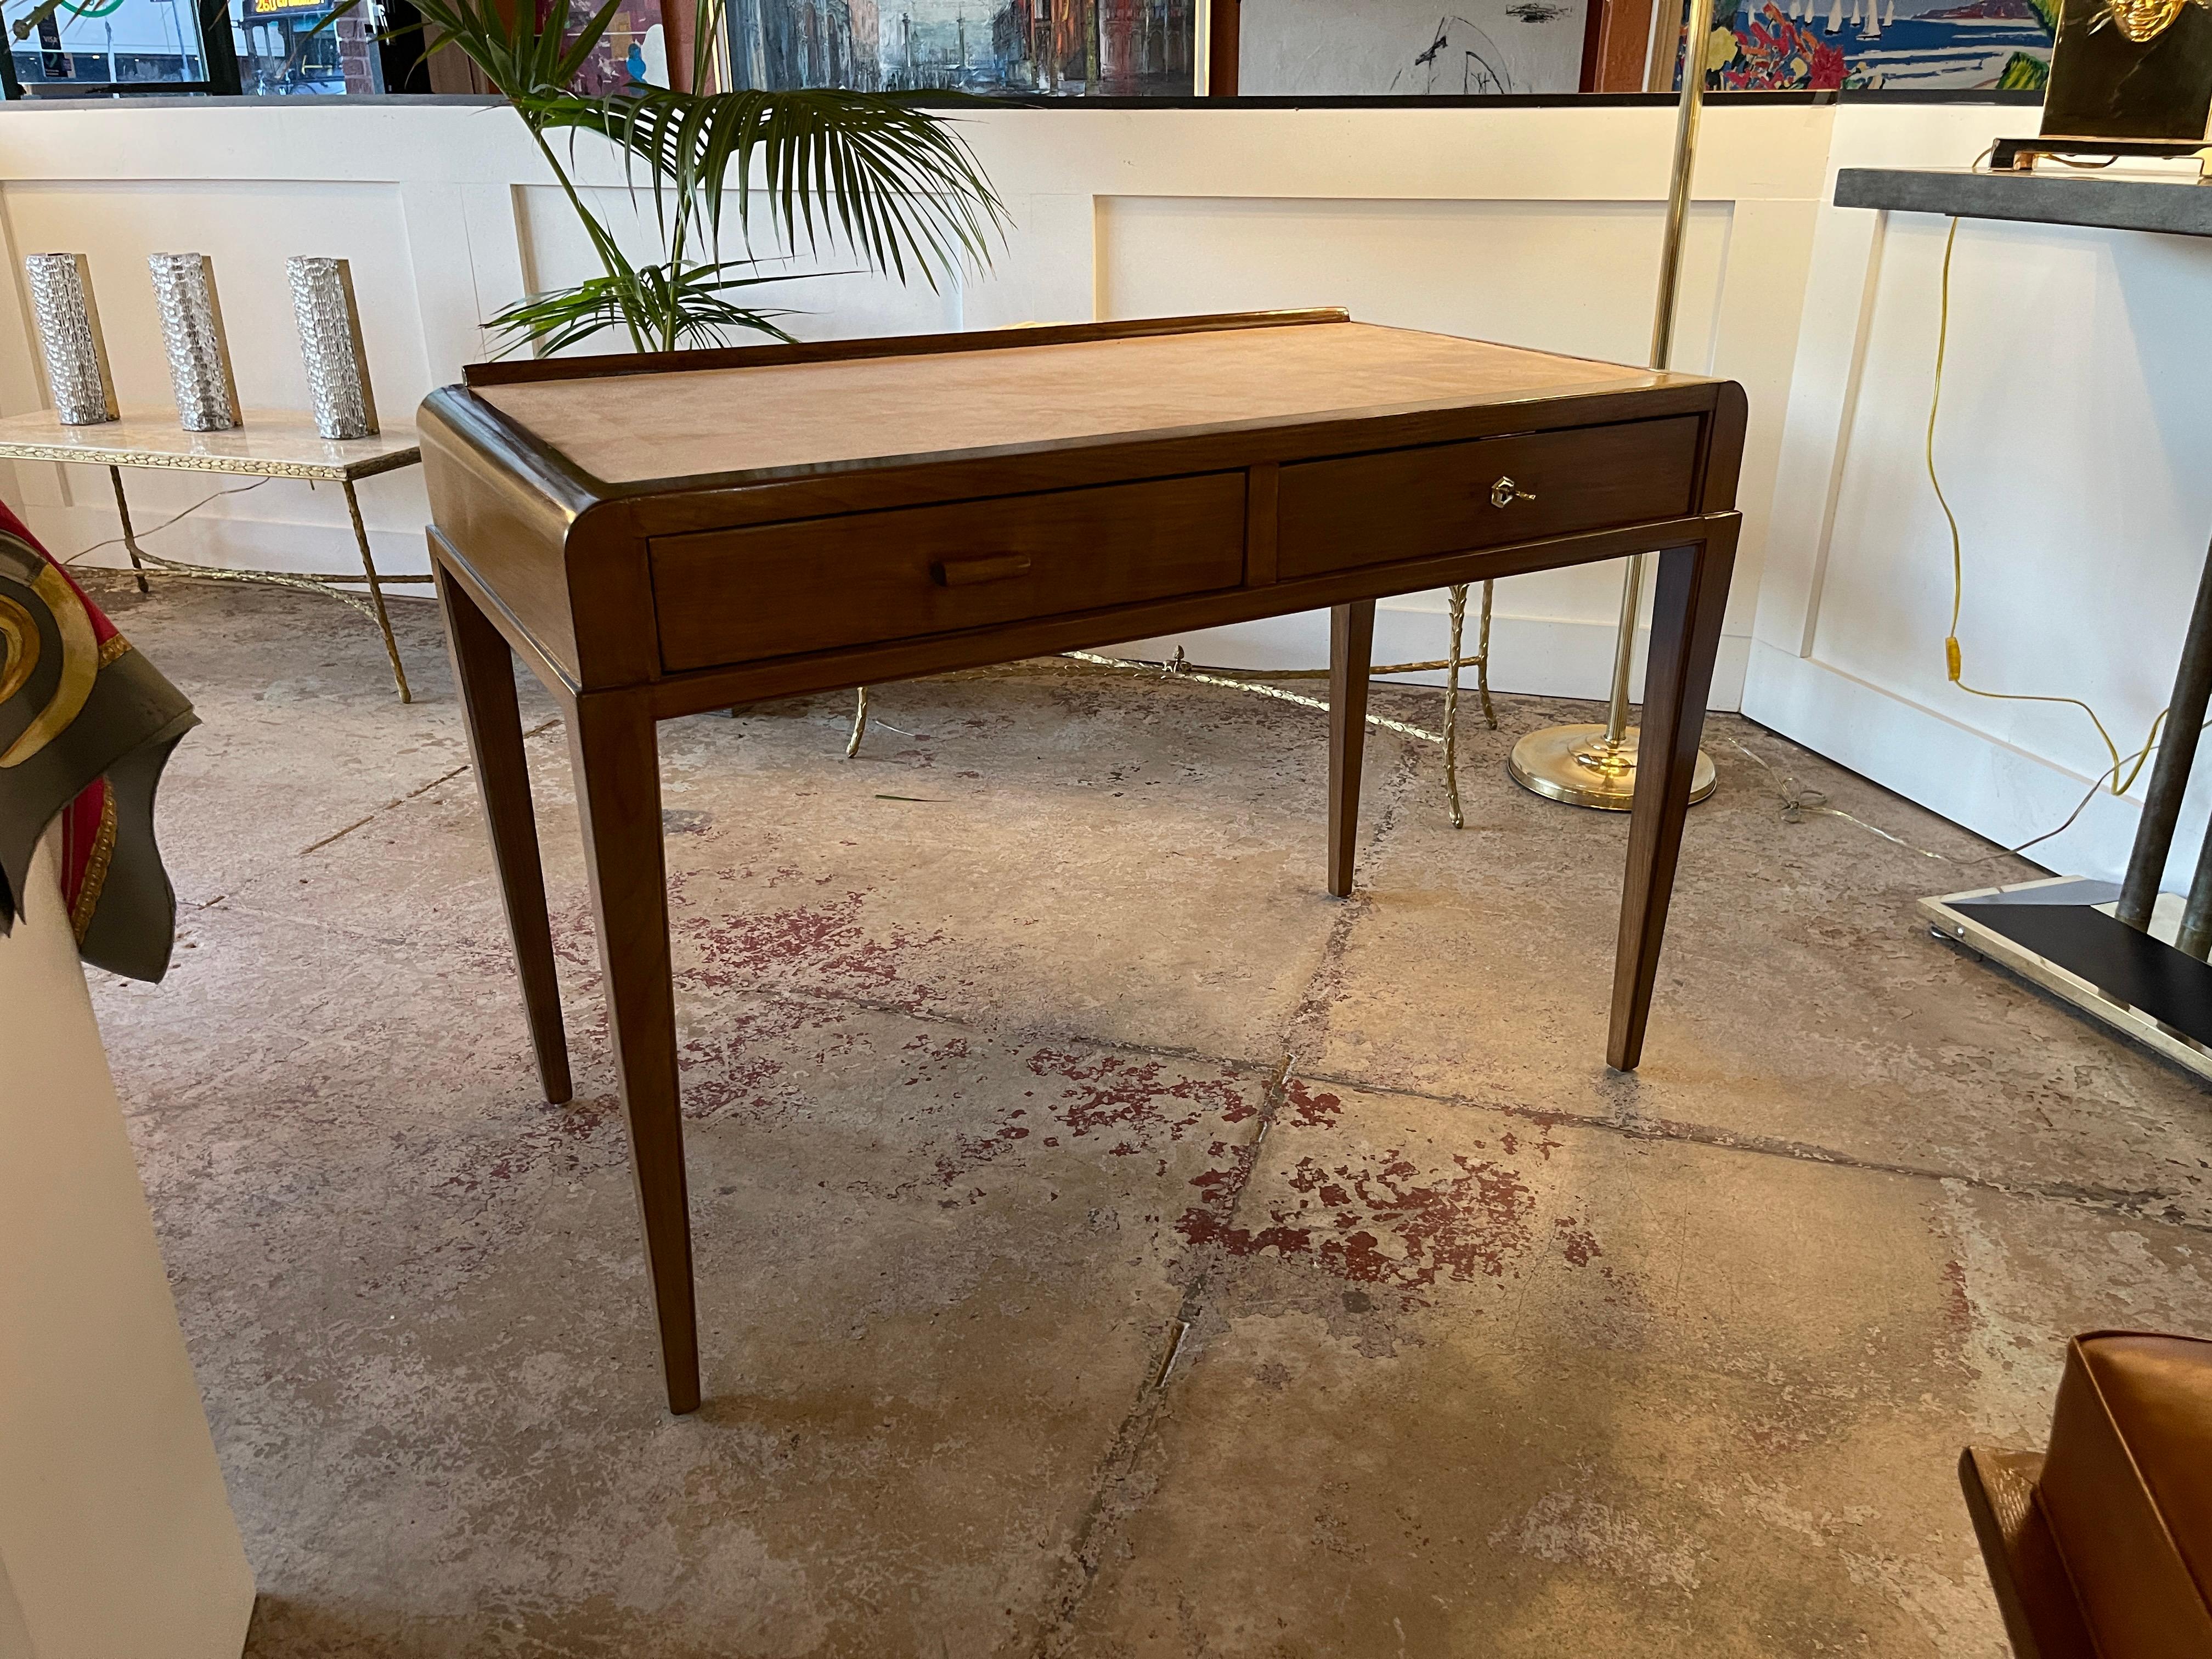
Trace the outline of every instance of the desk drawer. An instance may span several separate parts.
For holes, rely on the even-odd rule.
[[[1501,437],[1285,465],[1280,477],[1279,572],[1285,579],[1683,515],[1690,511],[1700,420],[1690,416],[1565,431]],[[1521,494],[1503,507],[1494,504],[1492,492],[1508,478]]]
[[[1245,475],[1232,472],[864,514],[653,538],[650,558],[663,664],[670,672],[915,636],[1235,586],[1244,579]]]

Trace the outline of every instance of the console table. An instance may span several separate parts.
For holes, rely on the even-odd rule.
[[[1307,311],[478,366],[422,407],[432,555],[544,1092],[557,1103],[571,1091],[511,653],[526,660],[564,709],[670,1407],[690,1412],[700,1396],[654,725],[746,701],[851,687],[1322,607],[1332,610],[1328,888],[1349,894],[1376,598],[1662,550],[1607,1058],[1622,1070],[1639,1060],[1736,543],[1745,398],[1735,384],[1353,323],[1340,311]]]
[[[121,538],[143,593],[148,565],[162,574],[277,585],[327,592],[372,617],[380,629],[401,702],[412,698],[386,607],[383,584],[428,582],[428,575],[381,574],[376,569],[356,491],[356,480],[416,464],[421,458],[413,431],[399,426],[355,441],[320,437],[310,416],[293,411],[247,411],[239,427],[213,433],[180,429],[173,411],[126,412],[121,420],[83,426],[64,425],[51,410],[0,418],[0,461],[43,461],[106,467],[121,522]],[[122,477],[125,467],[337,483],[342,487],[362,567],[367,603],[322,574],[199,566],[166,559],[147,553],[138,544]]]
[[[2006,967],[2203,1078],[2212,1075],[2212,835],[2208,830],[2186,902],[2160,902],[2160,890],[2212,691],[2212,554],[2208,554],[2178,667],[2166,725],[2124,883],[2063,877],[1925,898],[1921,906],[1936,936]],[[2107,174],[1979,173],[1967,169],[1840,169],[1834,198],[1837,206],[2206,237],[2212,236],[2212,188],[2192,182]]]

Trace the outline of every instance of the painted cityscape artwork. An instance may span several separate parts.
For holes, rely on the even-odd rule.
[[[764,89],[837,86],[858,90],[1014,92],[1068,95],[1188,95],[1193,90],[1195,0],[730,0],[732,64],[738,85]]]
[[[2040,90],[2046,82],[2054,36],[2055,0],[1739,0],[1732,14],[1720,15],[1706,51],[1710,87],[1720,90],[1799,88],[1992,89]]]

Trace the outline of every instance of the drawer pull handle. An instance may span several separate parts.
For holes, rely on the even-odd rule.
[[[1509,507],[1516,500],[1534,501],[1536,498],[1533,493],[1521,489],[1510,477],[1500,477],[1491,488],[1489,495],[1492,506],[1501,510]]]
[[[1016,554],[939,562],[932,566],[933,574],[939,584],[950,588],[1005,580],[1027,574],[1033,565],[1030,556]]]

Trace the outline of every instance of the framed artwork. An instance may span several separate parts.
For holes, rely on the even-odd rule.
[[[1720,15],[1705,50],[1710,87],[1717,90],[1860,88],[1902,90],[1985,89],[2040,90],[2047,82],[2055,31],[2057,0],[1738,0],[1732,10]],[[1674,86],[1679,88],[1683,52],[1677,50]]]
[[[868,91],[966,90],[980,93],[1033,93],[1071,96],[1189,96],[1194,86],[1196,0],[731,0],[728,15],[732,67],[735,84],[764,90],[832,86]]]
[[[2201,142],[2212,126],[2212,10],[2201,0],[2063,0],[2058,41],[2041,125],[2044,135],[2129,140]]]
[[[1423,97],[1571,93],[1578,88],[1589,0],[1455,0],[1441,8],[1435,0],[1364,0],[1354,5],[1338,0],[1242,0],[1240,92],[1255,94],[1354,94]]]

